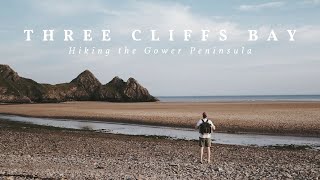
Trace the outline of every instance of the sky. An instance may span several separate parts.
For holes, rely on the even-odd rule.
[[[111,80],[114,76],[118,76],[126,81],[129,77],[134,77],[155,96],[238,95],[269,95],[320,94],[320,84],[318,78],[320,74],[320,0],[286,0],[272,1],[232,0],[228,1],[208,0],[125,0],[121,1],[101,0],[86,1],[82,0],[28,0],[24,1],[12,0],[1,3],[0,12],[0,63],[9,65],[22,76],[32,79],[40,83],[49,83],[53,84],[69,82],[84,70],[88,69],[104,84]],[[122,55],[112,54],[108,56],[94,55],[68,55],[68,46],[81,47],[110,48],[114,50],[124,46],[141,50],[148,46],[155,48],[188,48],[192,46],[199,48],[238,48],[242,47],[251,48],[253,53],[249,55],[190,55],[186,53],[181,55],[148,55],[141,53],[133,55]],[[42,29],[55,29],[54,42],[42,42]],[[75,42],[63,42],[64,29],[73,29]],[[93,42],[82,42],[82,29],[92,29]],[[102,29],[111,29],[111,42],[103,42],[99,41]],[[254,42],[248,42],[248,29],[257,29],[259,33],[259,39]],[[131,32],[135,29],[142,29],[142,42],[136,42],[131,39]],[[215,32],[225,28],[228,33],[228,40],[220,43]],[[201,29],[207,29],[211,31],[208,42],[199,42]],[[149,29],[155,29],[159,34],[160,42],[150,42]],[[193,29],[193,33],[190,42],[183,42],[183,33],[184,29]],[[280,41],[274,42],[266,42],[267,37],[272,28]],[[296,29],[295,42],[288,41],[287,29]],[[33,29],[32,41],[25,41],[24,29]],[[174,29],[176,33],[174,42],[167,41],[169,29]]]

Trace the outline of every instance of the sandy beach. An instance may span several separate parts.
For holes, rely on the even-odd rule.
[[[74,119],[97,120],[121,122],[168,126],[185,127],[194,127],[197,120],[199,120],[203,111],[207,112],[210,119],[212,119],[220,132],[239,132],[266,133],[311,136],[320,136],[320,102],[231,102],[225,103],[221,102],[211,103],[169,103],[165,102],[145,103],[117,103],[95,102],[69,102],[57,104],[27,104],[5,105],[0,105],[0,113],[37,117],[65,118]]]
[[[305,179],[319,179],[320,169],[320,157],[319,152],[314,150],[280,149],[212,144],[212,163],[199,164],[199,149],[196,141],[170,140],[145,137],[106,134],[88,131],[80,131],[38,126],[4,121],[0,121],[0,179],[84,179]]]

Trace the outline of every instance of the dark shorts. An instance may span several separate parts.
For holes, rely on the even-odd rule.
[[[200,138],[199,136],[199,146],[202,147],[211,147],[211,138]]]

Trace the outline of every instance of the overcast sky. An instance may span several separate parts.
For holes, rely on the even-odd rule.
[[[165,0],[141,1],[135,0],[113,1],[94,0],[90,1],[72,0],[28,0],[24,1],[13,0],[1,2],[0,13],[0,63],[9,65],[22,76],[30,78],[42,83],[58,83],[69,82],[85,69],[89,69],[104,85],[116,75],[126,80],[133,76],[155,96],[196,95],[262,95],[285,94],[320,94],[320,0],[259,1],[245,0],[232,0],[228,1],[210,0],[185,0],[181,1]],[[253,50],[253,55],[219,55],[191,56],[186,54],[178,55],[164,55],[150,56],[142,54],[123,56],[113,54],[109,56],[85,55],[74,56],[68,55],[68,46],[82,47],[111,48],[115,49],[125,45],[132,48],[142,49],[146,46],[151,46],[155,48],[186,48],[191,46],[207,48],[213,47],[222,48],[238,48],[244,46]],[[215,33],[210,34],[208,42],[199,42],[201,29],[209,29],[213,32],[225,28],[229,33],[227,42],[218,42]],[[42,29],[56,29],[55,42],[41,42]],[[255,42],[247,42],[247,29],[255,29],[259,30],[260,39]],[[130,32],[134,29],[143,29],[143,42],[132,42]],[[63,29],[74,29],[75,42],[63,42]],[[151,35],[144,31],[150,29],[159,30],[160,42],[150,42],[147,38]],[[93,42],[82,42],[82,29],[93,29]],[[111,42],[99,42],[101,29],[111,29]],[[275,30],[279,38],[279,42],[265,42],[271,28]],[[183,29],[193,29],[192,42],[183,42]],[[175,36],[176,42],[168,42],[166,32],[170,28],[178,32]],[[24,29],[31,29],[35,31],[31,42],[25,42]],[[288,42],[289,37],[286,33],[285,29],[296,29],[295,42]]]

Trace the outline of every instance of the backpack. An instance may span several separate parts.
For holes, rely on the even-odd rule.
[[[210,120],[207,119],[206,123],[202,118],[202,123],[200,124],[199,131],[201,134],[207,133],[211,133],[211,128],[212,130],[211,125],[208,121]]]

